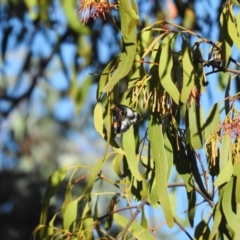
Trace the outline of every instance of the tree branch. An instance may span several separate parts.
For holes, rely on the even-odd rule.
[[[194,185],[194,187],[195,191],[199,193],[203,198],[204,200],[208,202],[211,207],[212,208],[216,207],[215,206],[214,202],[207,198],[202,192],[199,188],[198,186]],[[176,187],[186,187],[185,183],[177,182],[173,182],[175,183],[169,183],[168,186],[169,188]]]
[[[117,239],[118,240],[122,240],[124,237],[128,229],[137,216],[140,212],[144,206],[144,205],[148,203],[148,200],[146,199],[140,203],[137,207],[137,209],[130,220],[124,228]]]

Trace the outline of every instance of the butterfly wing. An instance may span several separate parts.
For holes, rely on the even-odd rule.
[[[130,108],[124,105],[116,104],[114,108],[112,109],[113,111],[113,121],[114,133],[123,133],[127,131],[132,124],[136,124],[140,117],[138,113]]]

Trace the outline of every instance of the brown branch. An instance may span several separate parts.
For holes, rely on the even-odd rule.
[[[117,239],[117,240],[121,240],[125,238],[124,237],[128,229],[133,222],[144,206],[144,205],[148,203],[148,200],[146,199],[140,203],[137,207],[137,209],[130,220],[129,221],[124,228]]]
[[[204,200],[208,202],[211,207],[212,208],[216,207],[215,206],[214,202],[207,198],[202,192],[199,188],[198,186],[194,185],[194,187],[195,191],[199,193],[203,198]],[[169,183],[168,186],[169,188],[176,187],[186,187],[185,183],[177,182],[173,182],[175,183]]]
[[[191,236],[182,225],[178,222],[176,218],[174,216],[174,221],[178,226],[189,238],[189,239],[193,240],[193,238]]]

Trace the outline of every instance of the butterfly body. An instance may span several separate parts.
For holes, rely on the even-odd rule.
[[[112,107],[113,117],[113,124],[114,132],[115,134],[119,133],[121,134],[125,132],[129,129],[131,125],[136,124],[140,117],[138,113],[130,108],[124,105],[119,104],[115,104],[113,108]]]

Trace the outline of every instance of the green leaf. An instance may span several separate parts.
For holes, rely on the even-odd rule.
[[[89,202],[87,202],[83,211],[82,218],[82,231],[84,235],[84,237],[80,237],[77,239],[82,239],[93,240],[94,238],[93,234],[94,222],[93,217],[91,211],[91,209],[88,203]]]
[[[137,158],[135,149],[136,149],[134,136],[133,127],[131,126],[129,130],[125,133],[124,132],[122,140],[123,144],[123,148],[125,152],[128,165],[131,172],[134,178],[139,181],[143,180],[143,179],[138,169],[138,158]]]
[[[34,21],[35,20],[38,18],[39,14],[38,10],[37,12],[35,8],[39,7],[38,6],[38,0],[24,0],[25,3],[28,9],[30,18]]]
[[[47,187],[44,194],[43,199],[43,204],[48,203],[49,203],[50,200],[56,193],[63,180],[64,179],[68,169],[68,166],[64,166],[62,167],[56,171],[48,178]]]
[[[63,166],[52,174],[48,179],[47,186],[43,197],[42,204],[42,208],[40,218],[40,225],[45,225],[47,221],[48,216],[48,212],[50,200],[56,193],[63,180],[64,179],[67,172],[68,168],[67,166]],[[44,229],[40,231],[41,240],[42,239],[44,239],[46,232]]]
[[[144,51],[144,55],[140,58],[144,58],[145,52],[146,54],[146,56],[149,52],[153,51],[151,50],[153,49],[148,46],[151,44],[153,37],[152,39],[151,32],[152,34],[151,30],[147,30],[149,31],[143,31],[138,34],[137,39],[137,45],[138,49],[137,50],[139,54],[142,54]]]
[[[235,161],[234,164],[234,172],[236,176],[236,184],[235,191],[236,201],[238,204],[239,206],[240,202],[240,163],[239,161]]]
[[[220,119],[219,104],[217,103],[213,105],[209,111],[205,124],[204,123],[203,128],[205,131],[205,141],[206,139],[206,142],[210,135],[216,131],[220,125]]]
[[[231,56],[232,51],[231,46],[232,48],[233,43],[232,39],[229,34],[229,30],[228,27],[229,21],[231,21],[229,12],[225,6],[220,16],[220,33],[222,42],[223,56],[223,66],[225,67],[227,66],[229,61],[229,57]]]
[[[233,42],[237,47],[239,50],[240,48],[240,37],[238,32],[236,23],[234,22],[235,18],[235,16],[233,15],[232,6],[230,6],[229,9],[228,13],[227,11],[228,16],[228,20],[227,24],[229,36],[230,36]],[[231,16],[232,13],[233,16]],[[234,20],[233,18],[234,16]]]
[[[136,23],[139,24],[140,24],[140,20],[138,14],[137,5],[135,1],[133,1],[134,10],[131,6],[129,1],[127,0],[122,0],[124,9],[125,9],[125,11],[128,15],[129,16],[134,20],[136,20]]]
[[[148,229],[146,229],[136,222],[133,222],[128,229],[128,233],[129,231],[133,236],[135,238],[139,240],[153,240],[154,238],[148,231]],[[114,218],[115,222],[123,228],[128,224],[129,220],[129,218],[126,218],[116,213],[115,215],[114,213]]]
[[[121,54],[120,55],[120,60],[116,70],[109,78],[109,80],[105,86],[102,90],[103,93],[109,92],[113,90],[114,86],[123,78],[128,74],[132,66],[136,52],[136,20],[131,19],[133,17],[130,13],[130,17],[129,14],[128,10],[129,2],[125,0],[124,1],[120,1],[119,6],[119,10],[121,22],[121,31],[123,38],[123,50]],[[132,11],[134,11],[133,8]]]
[[[232,195],[233,189],[233,178],[231,178],[231,179],[227,184],[225,190],[223,194],[222,204],[222,208],[228,224],[231,229],[235,232],[237,232],[237,230],[239,227],[237,224],[237,220],[236,215],[232,210],[233,206],[231,205],[234,204],[232,200],[233,193]]]
[[[239,12],[236,19],[237,31],[239,35],[240,33],[240,12]]]
[[[240,226],[240,204],[237,204],[237,210],[236,219],[237,217],[236,222],[237,226],[239,226]],[[235,237],[234,235],[235,239],[240,239],[240,228],[238,227],[236,232],[235,233]]]
[[[188,214],[189,222],[192,228],[194,225],[194,221],[196,209],[196,193],[194,188],[187,194],[188,196]]]
[[[187,192],[191,192],[192,191],[194,186],[193,175],[191,174],[180,174],[180,175],[184,182],[186,187]]]
[[[204,69],[204,65],[201,63],[197,61],[193,61],[194,71],[195,78],[194,81],[195,83],[197,88],[201,94],[205,92],[206,91],[206,87],[205,87],[207,83],[206,77]],[[199,43],[195,43],[195,46],[193,50],[193,59],[203,59],[203,55],[202,50]]]
[[[147,219],[145,215],[145,211],[143,206],[142,210],[141,214],[142,212],[141,219],[141,226],[146,229],[148,229],[148,223]]]
[[[218,176],[214,183],[215,186],[217,187],[230,180],[233,174],[233,167],[231,159],[230,161],[229,159],[226,165],[222,170]]]
[[[200,221],[195,230],[195,232],[194,236],[196,240],[204,240],[209,239],[210,231],[208,224],[205,220],[201,220],[203,221]]]
[[[205,187],[202,180],[200,172],[198,167],[197,162],[195,151],[190,148],[188,144],[187,146],[187,154],[188,158],[191,162],[191,168],[194,178],[200,189],[205,196],[206,197],[211,200],[212,200],[212,198],[209,194],[205,188]]]
[[[77,199],[71,202],[67,205],[66,210],[64,213],[63,218],[63,229],[68,230],[72,232],[74,232],[74,231],[76,227],[76,223],[78,208],[79,199]]]
[[[171,207],[167,186],[168,162],[164,146],[164,140],[162,130],[162,125],[155,122],[156,120],[152,114],[150,117],[148,128],[149,128],[149,140],[151,145],[152,153],[152,157],[155,163],[155,174],[156,184],[158,199],[162,207],[168,226],[171,227],[174,225],[173,217]]]
[[[188,100],[192,89],[194,84],[194,68],[192,60],[192,53],[190,48],[188,45],[188,41],[183,38],[182,49],[183,54],[182,59],[183,77],[183,81],[182,85],[181,96],[180,98],[181,102],[186,103]]]
[[[222,214],[220,210],[220,204],[221,196],[218,202],[215,206],[213,216],[214,221],[213,222],[213,226],[210,232],[210,235],[208,239],[210,240],[214,239],[215,236],[218,231],[219,226],[222,218]]]
[[[196,150],[198,150],[202,148],[202,140],[203,136],[202,131],[203,121],[204,123],[203,111],[201,107],[194,104],[191,104],[189,108],[189,115],[188,113],[189,121],[189,126],[190,132],[191,146]]]
[[[238,0],[231,0],[232,3],[238,6],[240,6],[240,1]]]
[[[173,164],[173,149],[171,143],[168,138],[166,133],[164,133],[164,147],[166,155],[167,162],[168,166],[168,171],[166,175],[167,176],[167,180],[169,179],[171,172]]]
[[[65,1],[67,0],[61,0],[64,12],[65,12],[68,22],[70,28],[76,32],[76,33],[84,35],[89,35],[90,33],[90,29],[87,27],[82,25],[82,24],[80,21],[76,11],[76,2],[75,0],[71,0]]]
[[[109,80],[110,76],[112,73],[112,72],[116,67],[119,64],[120,60],[121,54],[115,57],[109,62],[105,68],[102,73],[98,84],[97,95],[96,97],[98,102],[100,100],[102,95],[103,89]]]
[[[231,138],[228,134],[224,134],[222,138],[222,142],[220,152],[220,172],[224,169],[229,159],[229,155],[231,146]]]
[[[177,105],[179,102],[180,94],[175,84],[173,83],[172,78],[173,59],[172,56],[171,42],[174,38],[175,40],[175,33],[174,35],[173,33],[171,41],[164,45],[162,48],[160,59],[159,66],[158,68],[160,81],[163,87],[168,93]]]
[[[104,137],[104,130],[103,113],[102,106],[100,102],[98,102],[95,107],[94,110],[94,125],[97,132],[103,137]]]
[[[58,213],[56,213],[49,222],[47,230],[47,236],[49,236],[53,234],[54,232],[54,224],[55,220],[58,215]]]
[[[121,171],[121,164],[123,156],[122,154],[115,154],[117,155],[113,158],[112,163],[113,168],[115,172],[118,176],[120,179],[122,174]]]
[[[67,185],[66,189],[65,198],[63,204],[61,208],[62,215],[64,215],[64,211],[65,212],[68,205],[68,204],[72,202],[72,187],[71,182],[72,178],[70,178]]]
[[[105,221],[104,226],[106,230],[108,230],[112,227],[113,219],[113,215],[112,211],[113,212],[118,201],[118,196],[116,195],[112,197],[108,205],[107,210],[108,215],[105,219]]]

